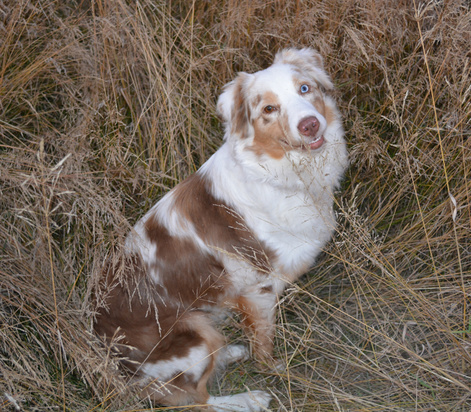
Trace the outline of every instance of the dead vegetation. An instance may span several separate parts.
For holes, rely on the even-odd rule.
[[[95,277],[105,257],[119,248],[128,229],[163,193],[202,164],[221,142],[221,128],[213,107],[222,86],[238,71],[253,71],[268,64],[276,50],[288,46],[311,46],[321,51],[338,88],[337,97],[344,116],[352,164],[338,199],[339,234],[311,273],[289,289],[280,305],[276,354],[288,364],[285,372],[261,373],[249,363],[237,366],[215,382],[214,393],[266,388],[274,393],[273,411],[466,411],[471,409],[471,315],[471,199],[469,177],[471,173],[471,9],[468,1],[338,0],[301,2],[226,0],[222,2],[93,0],[62,1],[0,0],[0,388],[1,410],[143,410],[152,406],[133,397],[124,377],[117,378],[116,361],[99,347],[90,330],[90,303]]]

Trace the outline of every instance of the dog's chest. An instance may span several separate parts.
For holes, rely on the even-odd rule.
[[[282,273],[292,280],[299,276],[313,264],[315,258],[330,238],[335,227],[332,196],[330,193],[325,193],[321,196],[314,197],[309,194],[301,194],[297,193],[271,200],[268,196],[261,197],[257,208],[252,208],[245,216],[248,225],[256,237],[275,253],[271,263],[275,271]]]

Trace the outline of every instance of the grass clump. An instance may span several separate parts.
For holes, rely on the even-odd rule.
[[[104,258],[120,248],[127,230],[166,190],[197,169],[219,145],[222,131],[213,106],[223,85],[240,70],[253,71],[267,65],[278,48],[309,45],[322,53],[337,85],[337,98],[344,117],[352,163],[338,201],[338,233],[314,269],[298,283],[290,287],[280,304],[276,352],[288,364],[285,372],[263,374],[245,363],[215,383],[215,393],[268,387],[276,397],[272,410],[287,411],[470,410],[471,378],[469,343],[471,325],[469,292],[471,285],[470,225],[471,125],[471,13],[469,2],[364,1],[292,2],[233,1],[207,2],[142,0],[38,1],[0,2],[0,318],[0,393],[3,410],[137,410],[151,407],[133,396],[133,388],[117,370],[116,359],[103,351],[90,329],[91,293]]]

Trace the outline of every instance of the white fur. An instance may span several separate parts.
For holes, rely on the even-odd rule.
[[[267,410],[269,404],[271,399],[271,395],[263,391],[252,391],[230,396],[215,397],[211,396],[208,401],[207,404],[212,406],[216,412],[254,412]]]
[[[243,345],[237,345],[229,345],[222,348],[219,354],[218,359],[218,363],[224,366],[228,365],[235,362],[243,362],[249,358],[249,351],[247,347]]]
[[[271,262],[274,266],[274,271],[279,273],[296,272],[298,268],[302,267],[316,255],[330,238],[335,227],[335,221],[332,209],[334,184],[339,183],[330,176],[339,174],[337,170],[343,170],[345,163],[341,146],[326,149],[324,156],[332,158],[338,154],[339,163],[323,169],[323,174],[315,175],[316,170],[306,169],[301,163],[299,175],[293,171],[293,166],[290,159],[284,158],[279,161],[268,159],[263,163],[250,152],[243,152],[238,145],[226,142],[201,169],[213,183],[214,194],[230,205],[234,205],[239,214],[244,218],[249,228],[262,241],[277,252],[278,258],[276,262]]]
[[[192,376],[195,380],[199,380],[206,369],[210,360],[208,351],[205,345],[201,346],[191,348],[187,356],[185,357],[177,357],[175,356],[167,360],[153,363],[144,363],[141,368],[141,372],[148,376],[156,379],[160,381],[165,381],[171,379],[181,372]]]

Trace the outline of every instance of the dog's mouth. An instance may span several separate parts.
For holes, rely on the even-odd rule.
[[[290,149],[306,151],[311,151],[319,149],[325,142],[324,135],[320,135],[315,138],[307,142],[302,142],[301,144],[295,145],[285,140],[281,140],[282,143],[290,148]]]
[[[315,150],[319,148],[323,145],[325,140],[323,135],[321,135],[316,138],[310,141],[308,144],[310,150]]]

